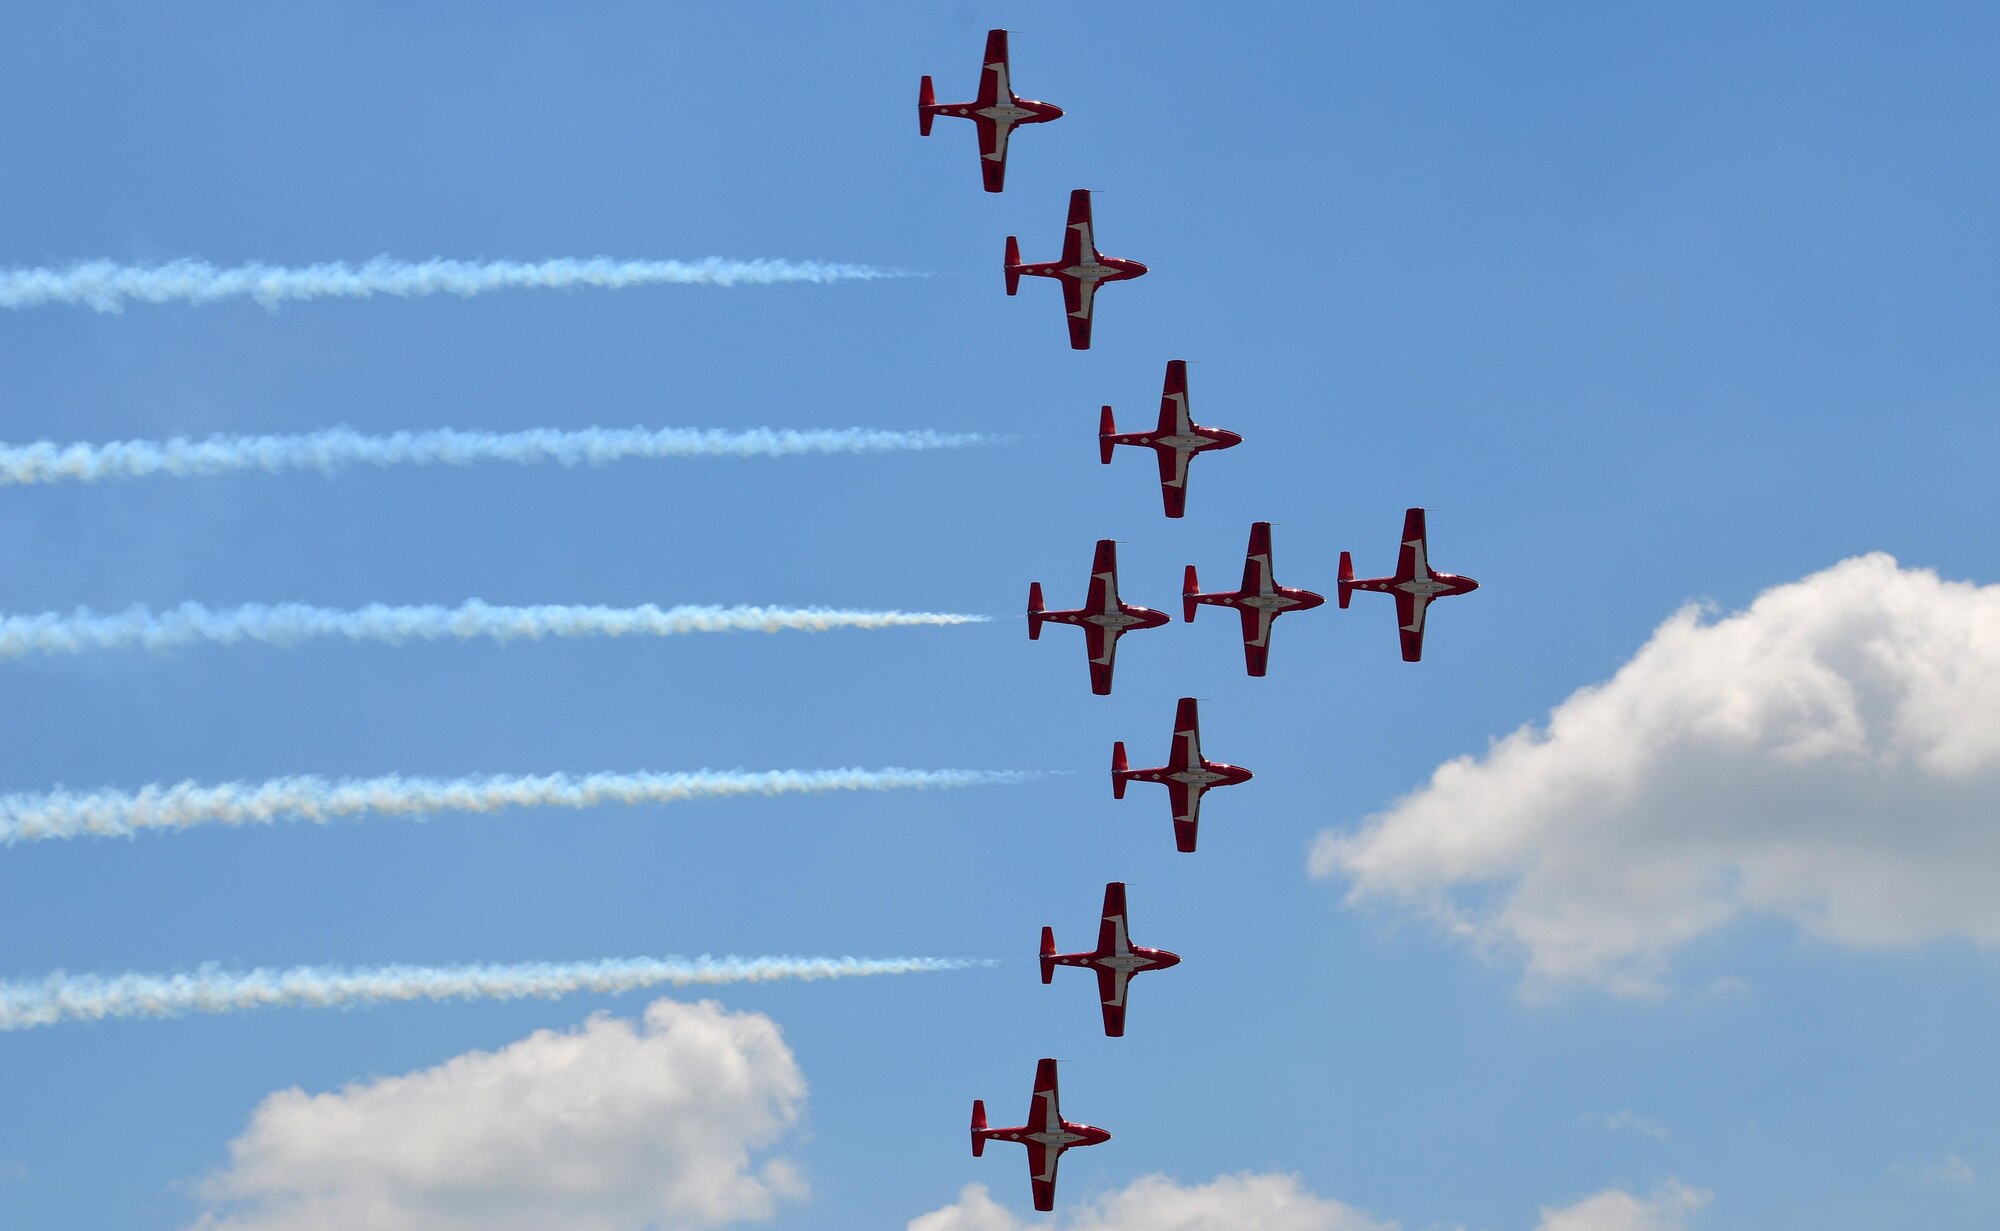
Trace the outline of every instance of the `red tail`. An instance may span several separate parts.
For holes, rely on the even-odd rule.
[[[1020,275],[1021,261],[1017,238],[1009,235],[1006,240],[1005,261],[1006,293],[1010,296],[1017,295]]]
[[[1040,582],[1032,582],[1030,590],[1027,614],[1029,636],[1031,640],[1038,639],[1043,623],[1042,614],[1045,607]]]
[[[1337,586],[1338,607],[1345,610],[1349,606],[1354,576],[1351,555],[1347,550],[1340,553]]]
[[[1044,984],[1051,984],[1056,950],[1052,927],[1043,926],[1041,936],[1040,961],[1041,979]]]
[[[1123,799],[1127,782],[1128,762],[1126,748],[1121,740],[1114,744],[1112,764],[1112,782],[1115,799]]]
[[[1100,459],[1102,464],[1109,464],[1112,460],[1115,444],[1110,437],[1117,435],[1112,406],[1107,405],[1102,407],[1100,419],[1099,436]]]
[[[1190,565],[1185,568],[1183,595],[1184,622],[1190,622],[1194,620],[1197,607],[1197,596],[1199,592],[1199,584],[1195,565]]]
[[[975,1100],[972,1111],[971,1122],[971,1145],[973,1156],[978,1157],[982,1155],[985,1139],[982,1134],[988,1126],[983,1100]]]
[[[935,99],[932,78],[927,75],[921,78],[918,104],[919,112],[920,135],[926,136],[930,135],[934,114]]]

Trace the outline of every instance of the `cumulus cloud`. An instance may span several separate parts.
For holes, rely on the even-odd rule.
[[[782,1157],[755,1158],[796,1125],[805,1093],[804,1081],[774,1022],[758,1013],[727,1013],[718,1004],[659,1000],[646,1009],[642,1024],[600,1014],[571,1032],[541,1031],[494,1052],[472,1051],[423,1070],[313,1096],[295,1088],[266,1097],[231,1150],[230,1165],[201,1183],[199,1193],[215,1207],[196,1224],[197,1231],[355,1231],[679,1231],[771,1216],[782,1201],[805,1195],[795,1169]]]
[[[1707,1206],[1713,1194],[1670,1180],[1643,1198],[1620,1189],[1609,1189],[1562,1208],[1543,1207],[1537,1231],[1681,1231],[1692,1226],[1689,1219]]]
[[[1429,782],[1352,831],[1322,833],[1310,857],[1315,875],[1348,877],[1351,902],[1387,902],[1418,908],[1485,950],[1520,955],[1530,989],[1586,981],[1635,995],[1661,992],[1674,951],[1749,914],[1778,915],[1820,940],[1874,949],[1948,938],[2000,945],[2000,899],[1990,889],[2000,854],[2000,587],[1948,581],[1874,553],[1764,592],[1745,610],[1720,619],[1694,606],[1675,613],[1610,681],[1575,692],[1540,727],[1524,726],[1486,751],[1440,765]]]
[[[1308,1192],[1294,1175],[1242,1173],[1220,1177],[1208,1184],[1188,1186],[1158,1175],[1141,1178],[1124,1189],[1085,1202],[1055,1216],[1055,1221],[1022,1219],[992,1199],[985,1185],[967,1185],[957,1202],[909,1221],[907,1231],[1208,1231],[1398,1231],[1399,1223],[1379,1220],[1353,1206]],[[1644,1198],[1619,1189],[1608,1189],[1568,1206],[1542,1209],[1536,1231],[1691,1231],[1687,1219],[1707,1205],[1711,1194],[1670,1180]]]
[[[1309,1193],[1294,1175],[1245,1173],[1223,1176],[1205,1185],[1185,1186],[1160,1175],[1143,1177],[1122,1190],[1077,1205],[1055,1217],[1061,1231],[1395,1231],[1395,1224],[1376,1221],[1354,1207]],[[911,1220],[906,1231],[1024,1231],[1051,1227],[1045,1217],[1031,1223],[994,1202],[984,1184],[965,1187],[958,1202]]]

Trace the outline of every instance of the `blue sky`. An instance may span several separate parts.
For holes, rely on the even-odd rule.
[[[900,1227],[980,1183],[1018,1217],[1028,1198],[1017,1150],[965,1156],[966,1101],[1016,1115],[1038,1056],[1065,1056],[1065,1111],[1117,1134],[1064,1167],[1063,1202],[1112,1201],[1139,1177],[1277,1173],[1401,1227],[1534,1228],[1596,1194],[1701,1191],[1687,1227],[1989,1227],[2000,1213],[1991,920],[1972,905],[1908,937],[1814,922],[1845,871],[1687,934],[1643,994],[1588,976],[1532,987],[1520,932],[1435,927],[1426,903],[1505,912],[1517,870],[1431,876],[1349,905],[1350,874],[1311,875],[1316,840],[1409,820],[1396,801],[1623,666],[1690,599],[1727,611],[1868,551],[1966,583],[2000,583],[1995,490],[1995,14],[1983,5],[1697,4],[1644,12],[1590,6],[1066,4],[865,5],[69,6],[0,16],[14,64],[0,81],[0,264],[476,258],[769,256],[906,266],[930,278],[835,286],[500,293],[473,299],[18,311],[1,320],[7,443],[350,427],[855,426],[1014,433],[1009,446],[925,455],[349,472],[0,490],[0,611],[231,602],[770,603],[985,612],[973,628],[491,645],[245,647],[10,661],[0,702],[0,791],[329,775],[911,765],[1073,771],[1029,786],[350,823],[18,846],[0,853],[0,974],[725,953],[993,956],[990,971],[721,990],[727,1009],[775,1021],[804,1082],[799,1122],[752,1152],[788,1158],[811,1194],[778,1202],[771,1227]],[[634,995],[70,1025],[0,1036],[0,1226],[181,1229],[212,1207],[199,1190],[274,1091],[329,1093],[647,1006]],[[1424,664],[1400,663],[1388,604],[1368,596],[1280,622],[1268,679],[1245,679],[1233,622],[1215,616],[1128,639],[1111,699],[1090,697],[1079,637],[1060,627],[1029,644],[1017,614],[1030,579],[1066,606],[1080,599],[1093,539],[1119,537],[1127,598],[1170,609],[1182,565],[1234,578],[1250,521],[1275,520],[1279,579],[1330,593],[1339,549],[1386,571],[1404,506],[1428,506],[1435,561],[1484,585],[1435,611]],[[1068,115],[1017,135],[1005,195],[981,193],[968,125],[915,134],[915,78],[970,92],[984,30],[1013,27],[1015,86]],[[1084,940],[1106,880],[1129,882],[1135,939],[1187,959],[1138,983],[1127,1039],[1102,1039],[1084,986],[1035,980],[1036,930]],[[1177,696],[1201,696],[1207,751],[1258,776],[1209,803],[1198,856],[1177,856],[1158,791],[1112,801],[1103,777],[1111,741],[1162,753]],[[1195,415],[1247,439],[1196,464],[1188,519],[1165,522],[1146,458],[1095,461],[1096,407],[1150,418],[1167,358],[1189,358]],[[1752,742],[1631,779],[1668,810],[1705,765],[1729,766],[1712,820],[1754,797],[1762,852],[1820,866],[1816,775]],[[1153,271],[1102,295],[1093,350],[1069,352],[1053,287],[1001,294],[1003,236],[1044,260],[1073,187],[1095,188],[1100,245]],[[1899,855],[1979,845],[2000,775],[1981,759],[1925,778],[1967,822],[1944,835],[1894,794],[1844,820]],[[1591,803],[1520,850],[1582,870],[1653,848],[1604,844]],[[1978,697],[1997,655],[1975,618],[1931,639]],[[1849,644],[1777,622],[1771,646]],[[1658,688],[1706,676],[1698,651]]]

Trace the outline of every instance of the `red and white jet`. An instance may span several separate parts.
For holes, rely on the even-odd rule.
[[[1106,885],[1098,945],[1093,952],[1058,954],[1051,926],[1042,928],[1040,961],[1043,984],[1051,984],[1054,966],[1061,965],[1093,969],[1097,975],[1105,1035],[1112,1037],[1124,1036],[1128,980],[1141,971],[1173,967],[1182,959],[1170,951],[1132,946],[1127,932],[1126,885],[1118,881]]]
[[[1158,426],[1153,432],[1118,433],[1110,405],[1102,408],[1099,433],[1101,463],[1109,465],[1116,445],[1144,446],[1156,450],[1165,514],[1170,519],[1184,516],[1189,463],[1195,453],[1232,447],[1242,442],[1242,436],[1229,431],[1195,424],[1189,415],[1186,360],[1170,360],[1167,365]]]
[[[1395,597],[1403,660],[1416,663],[1421,657],[1427,607],[1435,599],[1472,592],[1480,584],[1471,578],[1432,570],[1428,563],[1425,510],[1419,507],[1407,509],[1396,575],[1386,578],[1354,579],[1350,552],[1342,551],[1339,558],[1338,597],[1339,607],[1346,608],[1354,589],[1390,593]]]
[[[1082,350],[1090,347],[1094,297],[1100,284],[1139,277],[1149,271],[1143,263],[1103,255],[1095,249],[1089,190],[1079,189],[1072,191],[1061,259],[1050,263],[1022,264],[1017,237],[1007,236],[1004,267],[1007,295],[1016,295],[1021,276],[1051,277],[1062,283],[1072,348]]]
[[[1015,126],[1051,121],[1064,115],[1062,109],[1050,104],[1014,96],[1009,83],[1008,31],[996,29],[988,32],[978,97],[969,103],[936,104],[931,76],[921,78],[918,108],[921,135],[928,136],[935,116],[970,118],[977,127],[985,191],[995,193],[1003,191],[1009,135]]]
[[[1170,622],[1168,614],[1121,602],[1117,591],[1116,541],[1107,539],[1097,542],[1085,607],[1073,610],[1044,611],[1041,583],[1031,583],[1027,614],[1029,639],[1038,639],[1044,621],[1074,625],[1084,628],[1093,694],[1108,695],[1111,691],[1118,638],[1128,631],[1159,627]]]
[[[1056,1059],[1044,1058],[1039,1061],[1027,1124],[1005,1128],[987,1128],[983,1100],[974,1101],[971,1122],[971,1146],[974,1157],[982,1155],[984,1144],[990,1140],[1017,1142],[1026,1145],[1036,1210],[1052,1211],[1059,1158],[1066,1149],[1096,1145],[1112,1138],[1108,1131],[1089,1125],[1065,1121],[1060,1114]]]
[[[1129,770],[1125,745],[1122,741],[1114,743],[1112,774],[1114,797],[1122,799],[1129,781],[1161,783],[1169,789],[1177,850],[1184,852],[1195,852],[1201,799],[1207,790],[1244,783],[1254,777],[1250,769],[1204,760],[1200,750],[1196,699],[1187,697],[1179,699],[1169,763],[1165,766]]]
[[[1288,611],[1307,610],[1322,605],[1326,599],[1316,592],[1276,585],[1272,573],[1271,522],[1255,522],[1251,529],[1241,590],[1234,592],[1200,593],[1195,565],[1186,566],[1183,595],[1184,621],[1192,623],[1199,603],[1239,609],[1247,670],[1250,676],[1263,676],[1266,672],[1271,630],[1276,617]]]

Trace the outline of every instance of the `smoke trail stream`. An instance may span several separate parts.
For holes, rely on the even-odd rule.
[[[922,276],[905,270],[851,264],[773,259],[621,260],[606,257],[553,259],[539,262],[446,260],[408,261],[383,256],[355,265],[335,261],[290,268],[257,263],[225,268],[187,258],[150,266],[124,265],[106,260],[80,261],[65,267],[0,269],[0,307],[18,309],[54,304],[85,305],[101,312],[119,312],[130,302],[203,304],[248,298],[271,310],[288,301],[328,298],[420,297],[446,293],[466,297],[507,289],[617,289],[650,285],[702,285],[726,287],[800,282],[815,283]]]
[[[468,465],[483,462],[586,464],[601,465],[623,459],[738,458],[952,449],[1003,443],[1004,436],[855,428],[810,430],[622,429],[536,430],[506,433],[442,429],[369,435],[338,427],[299,435],[218,435],[203,439],[58,444],[46,441],[23,445],[0,444],[0,485],[29,485],[167,476],[192,479],[245,471],[317,470],[329,474],[346,465]]]
[[[149,785],[133,792],[112,789],[0,795],[0,845],[89,836],[130,836],[143,831],[176,831],[203,825],[246,826],[301,821],[323,824],[358,816],[419,817],[442,812],[489,814],[511,808],[546,807],[581,809],[607,804],[663,803],[730,796],[954,788],[1020,784],[1043,776],[1039,771],[930,770],[845,768],[828,770],[718,771],[473,776],[451,779],[398,776],[335,780],[312,776],[287,777],[259,783]]]
[[[473,599],[457,607],[372,605],[351,611],[296,604],[250,605],[214,611],[194,602],[156,613],[142,605],[108,616],[81,609],[70,614],[0,615],[0,661],[36,654],[74,654],[92,650],[166,650],[197,643],[234,644],[247,641],[286,646],[327,638],[399,644],[411,641],[491,639],[496,642],[592,636],[662,636],[716,632],[858,629],[985,623],[989,617],[967,614],[746,606],[611,607],[570,605],[496,606]]]
[[[392,1002],[486,999],[554,998],[578,992],[620,993],[654,987],[826,979],[959,970],[992,963],[977,960],[909,957],[883,959],[780,957],[618,958],[591,962],[437,966],[398,965],[370,968],[316,966],[228,971],[210,963],[190,972],[168,974],[72,975],[58,971],[40,980],[0,981],[0,1032],[74,1021],[113,1018],[170,1018],[197,1012],[215,1014],[262,1008],[343,1008]]]

